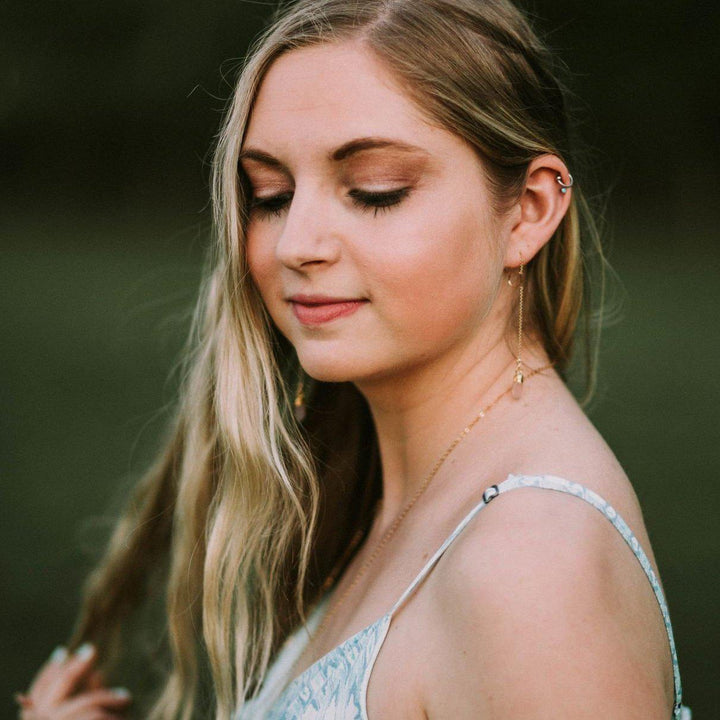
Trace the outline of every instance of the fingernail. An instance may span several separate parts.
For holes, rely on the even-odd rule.
[[[53,651],[50,656],[50,662],[57,663],[63,662],[67,658],[68,654],[66,647],[62,646],[57,646]]]
[[[130,699],[131,695],[130,691],[126,688],[122,687],[116,687],[111,689],[112,693],[119,698],[126,699]]]
[[[75,654],[78,659],[85,660],[89,659],[93,655],[94,651],[94,646],[90,643],[83,643],[78,649]]]

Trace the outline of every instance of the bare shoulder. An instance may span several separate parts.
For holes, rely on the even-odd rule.
[[[559,379],[529,400],[526,415],[519,418],[516,424],[532,429],[523,438],[522,446],[514,451],[510,470],[516,474],[556,476],[581,485],[591,490],[610,504],[622,517],[645,550],[656,572],[657,568],[638,498],[632,483],[611,448],[564,384]],[[556,507],[567,522],[577,522],[588,532],[592,532],[592,525],[605,529],[605,538],[614,538],[617,533],[597,512],[581,500],[561,497],[561,492],[529,490],[522,500],[516,497],[512,504],[520,512],[518,503],[528,503],[523,512],[531,512],[534,506],[538,513]],[[585,518],[594,518],[595,522],[586,527]],[[566,506],[576,510],[564,512]],[[513,512],[509,506],[506,512]]]
[[[673,701],[672,669],[666,632],[659,607],[645,572],[617,529],[594,506],[573,495],[543,488],[521,487],[502,494],[485,506],[452,544],[429,579],[428,625],[433,651],[424,684],[424,707],[428,718],[509,718],[533,720],[556,717],[670,718]],[[583,463],[557,452],[554,464],[538,466],[538,472],[514,473],[555,475],[590,488],[616,508],[650,556],[650,550],[636,496],[618,463],[598,442],[593,461]]]

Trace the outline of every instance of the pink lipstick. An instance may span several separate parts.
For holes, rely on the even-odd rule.
[[[368,300],[361,299],[337,299],[324,296],[295,295],[289,299],[295,315],[303,325],[318,325],[353,313]]]

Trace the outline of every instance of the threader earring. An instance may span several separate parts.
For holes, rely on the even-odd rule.
[[[524,376],[522,370],[521,350],[522,346],[522,336],[524,285],[523,286],[524,265],[522,262],[522,253],[520,253],[521,263],[518,273],[519,281],[519,309],[518,332],[518,343],[516,363],[516,367],[514,373],[512,389],[512,396],[515,400],[519,400],[522,394]],[[507,281],[510,286],[514,286],[509,277]]]

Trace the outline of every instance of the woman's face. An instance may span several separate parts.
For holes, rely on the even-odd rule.
[[[242,145],[241,166],[252,190],[252,207],[247,228],[247,254],[250,273],[275,324],[292,343],[306,372],[317,380],[369,382],[395,377],[472,347],[479,349],[504,326],[504,316],[493,310],[503,269],[504,245],[502,224],[494,218],[480,161],[470,147],[456,135],[429,124],[370,53],[354,42],[294,50],[276,59],[263,80]],[[330,303],[328,299],[354,301],[346,304]]]

